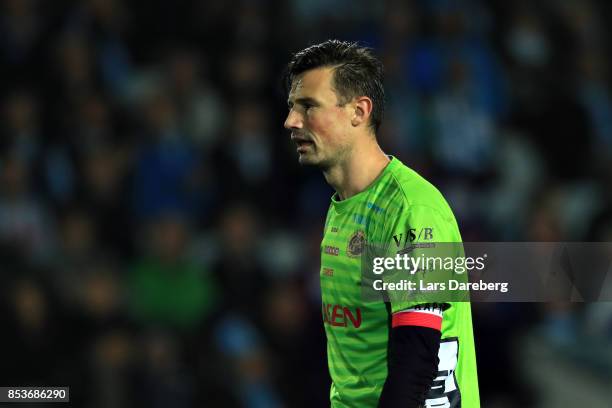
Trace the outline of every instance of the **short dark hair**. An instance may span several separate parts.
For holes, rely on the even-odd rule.
[[[334,67],[332,85],[341,104],[346,104],[353,98],[357,96],[367,96],[372,100],[373,104],[369,125],[376,134],[381,124],[384,112],[385,97],[383,83],[383,65],[380,60],[375,57],[371,48],[361,46],[357,43],[337,40],[328,40],[323,43],[312,45],[294,54],[287,67],[285,78],[287,89],[289,90],[295,77],[309,70],[322,67]]]

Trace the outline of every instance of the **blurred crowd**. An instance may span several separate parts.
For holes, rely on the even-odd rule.
[[[332,192],[316,169],[300,168],[283,121],[288,109],[281,74],[292,52],[327,38],[359,41],[374,48],[386,67],[387,112],[378,138],[385,149],[435,183],[451,202],[465,241],[612,241],[612,118],[610,21],[612,4],[596,0],[488,1],[235,0],[123,2],[116,0],[4,0],[0,17],[1,116],[0,127],[0,269],[2,274],[1,319],[3,323],[1,385],[70,385],[74,406],[102,407],[169,406],[326,407],[329,382],[318,288],[319,248],[324,218]],[[538,400],[537,390],[522,382],[515,341],[522,332],[539,332],[546,343],[561,350],[586,339],[612,339],[612,310],[596,304],[581,307],[475,304],[474,313],[482,396],[485,406],[525,406]],[[579,355],[569,364],[589,370],[588,359]]]

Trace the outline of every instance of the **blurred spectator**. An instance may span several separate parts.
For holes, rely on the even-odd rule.
[[[168,81],[168,89],[172,90],[172,95],[177,108],[180,122],[183,126],[183,131],[199,145],[209,147],[217,141],[223,128],[227,126],[227,121],[224,103],[215,87],[208,81],[206,68],[196,54],[189,50],[175,52],[170,56],[167,69]]]
[[[604,160],[610,159],[608,155],[612,146],[612,100],[610,94],[610,84],[607,63],[602,55],[594,52],[585,52],[578,62],[578,78],[579,84],[578,97],[584,108],[588,113],[592,129],[596,140],[594,144],[596,155],[602,155]]]
[[[166,213],[150,222],[141,237],[147,241],[147,248],[130,269],[128,277],[130,310],[136,321],[146,326],[193,331],[197,330],[212,313],[218,300],[218,293],[211,275],[204,268],[184,256],[190,237],[186,221],[176,214]]]
[[[41,160],[42,149],[42,145],[38,102],[32,93],[25,91],[17,91],[7,96],[4,105],[4,119],[2,143],[5,149],[16,158],[22,161],[30,168],[35,168],[37,160]]]
[[[270,164],[272,160],[271,144],[268,136],[269,128],[268,124],[269,110],[256,101],[243,102],[234,110],[232,139],[225,144],[225,165],[231,168],[235,173],[234,177],[238,177],[242,185],[251,186],[258,189],[269,180],[271,169]]]
[[[74,373],[80,368],[70,360],[70,350],[74,345],[69,326],[60,312],[59,306],[46,285],[26,269],[21,269],[19,276],[11,280],[5,275],[5,285],[3,293],[2,321],[6,330],[10,330],[11,335],[3,338],[2,359],[5,369],[2,374],[2,381],[6,384],[19,384],[46,385],[51,377],[59,383],[71,383],[75,378]]]
[[[143,406],[160,407],[172,406],[185,408],[195,406],[196,390],[197,386],[184,365],[179,341],[173,336],[163,332],[152,332],[142,339],[144,346],[144,362],[140,375],[139,384],[141,395],[145,396],[139,401]]]
[[[238,399],[242,402],[242,406],[249,408],[273,408],[282,406],[274,390],[270,386],[270,368],[268,359],[257,330],[245,320],[230,314],[217,329],[215,335],[217,342],[217,346],[229,359],[231,368],[238,380],[236,386],[232,388]]]
[[[90,35],[94,37],[97,48],[97,62],[100,68],[101,77],[111,93],[119,100],[124,100],[129,97],[130,85],[133,74],[133,70],[130,52],[127,46],[125,36],[130,22],[127,10],[119,0],[90,0],[84,3],[87,12],[84,18],[90,22]]]
[[[142,221],[166,211],[180,212],[186,216],[195,216],[199,208],[199,200],[202,192],[198,189],[200,181],[200,159],[198,152],[178,127],[176,106],[168,97],[162,94],[157,94],[150,99],[146,107],[145,116],[147,131],[147,141],[137,154],[133,187],[133,201],[134,214]]]
[[[87,212],[77,209],[68,209],[61,218],[58,225],[58,247],[54,261],[55,273],[52,283],[57,286],[58,293],[61,298],[71,303],[75,302],[80,295],[78,291],[83,283],[87,269],[95,262],[99,262],[103,254],[99,243],[97,226],[92,218]]]
[[[39,1],[35,0],[10,0],[3,3],[0,21],[0,59],[3,67],[11,68],[11,73],[17,75],[23,67],[31,71],[35,71],[34,66],[40,57],[36,52],[40,52],[40,43],[41,37],[44,31],[44,17],[39,14]]]
[[[52,222],[45,208],[31,193],[29,185],[29,170],[24,162],[13,157],[7,157],[0,163],[2,170],[0,174],[0,241],[12,244],[25,258],[37,263],[48,261],[53,250],[54,242]]]
[[[81,168],[85,174],[81,174],[83,181],[80,204],[96,216],[95,220],[98,226],[101,241],[108,244],[108,248],[116,254],[130,255],[132,251],[130,228],[131,224],[129,216],[128,203],[125,192],[127,188],[127,153],[124,149],[107,146],[103,146],[83,157],[84,163]]]
[[[521,5],[512,12],[511,28],[506,37],[506,44],[509,53],[515,63],[524,68],[541,68],[550,62],[551,54],[550,41],[544,29],[541,18],[537,15],[533,7],[525,5]]]
[[[69,101],[76,97],[92,91],[96,81],[96,76],[97,72],[95,62],[92,55],[94,51],[90,43],[87,42],[82,33],[75,32],[65,34],[58,39],[57,56],[55,71],[57,85],[61,87],[58,93]]]
[[[235,98],[246,98],[260,94],[269,83],[267,75],[269,71],[268,61],[265,58],[265,54],[256,50],[237,48],[230,51],[227,59],[226,74],[227,87],[231,95]]]
[[[433,150],[440,155],[436,159],[449,175],[455,175],[465,173],[477,176],[489,171],[495,146],[495,130],[493,119],[482,105],[473,99],[473,92],[477,90],[475,84],[469,82],[468,66],[462,61],[457,60],[450,63],[448,75],[448,91],[437,97],[434,103],[434,116],[436,135]],[[461,140],[461,145],[456,143],[457,138]]]
[[[99,406],[128,407],[133,406],[136,400],[133,383],[131,376],[134,351],[134,346],[127,334],[121,330],[114,330],[103,334],[94,340],[91,352],[91,369],[90,373],[92,381],[87,397],[91,406]],[[137,401],[142,401],[142,395]]]
[[[236,311],[254,320],[259,320],[261,311],[263,290],[266,286],[265,274],[259,258],[258,246],[263,232],[260,227],[256,212],[249,205],[240,204],[234,205],[229,205],[221,218],[219,228],[219,236],[220,246],[219,257],[212,268],[221,287],[224,308]]]

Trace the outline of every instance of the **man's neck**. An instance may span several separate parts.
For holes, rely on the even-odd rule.
[[[355,146],[350,155],[342,162],[324,171],[324,175],[326,180],[335,190],[338,194],[340,199],[344,200],[353,196],[363,191],[374,182],[388,164],[390,160],[384,153],[376,142],[372,141],[359,147]]]

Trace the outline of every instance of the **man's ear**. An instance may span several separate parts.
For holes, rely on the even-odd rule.
[[[352,119],[351,124],[356,127],[362,124],[367,124],[369,119],[372,112],[373,104],[372,100],[366,96],[359,96],[354,101],[354,114]]]

